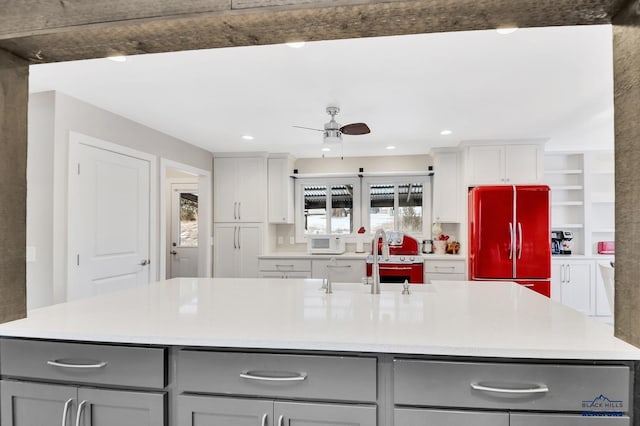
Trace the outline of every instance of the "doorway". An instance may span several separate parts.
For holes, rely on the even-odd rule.
[[[160,262],[160,279],[165,279],[191,277],[211,277],[212,273],[211,220],[211,172],[162,158],[161,163],[161,193],[160,244],[161,249]]]

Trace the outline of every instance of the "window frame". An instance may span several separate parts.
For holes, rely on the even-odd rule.
[[[432,188],[431,176],[418,174],[414,175],[408,175],[378,176],[364,177],[362,180],[362,204],[361,209],[362,217],[361,221],[366,230],[368,235],[372,235],[376,231],[370,228],[370,212],[371,195],[370,186],[373,184],[388,184],[394,186],[394,228],[398,228],[398,212],[399,203],[398,186],[403,184],[420,183],[423,185],[422,199],[422,229],[419,234],[411,233],[406,233],[420,240],[430,233],[432,218],[432,199],[431,186]]]
[[[304,228],[304,203],[303,186],[310,185],[325,186],[328,188],[334,185],[352,185],[353,189],[353,209],[352,213],[353,221],[353,229],[351,234],[335,234],[345,237],[347,242],[355,242],[355,236],[361,225],[362,219],[362,211],[361,180],[357,177],[310,177],[308,178],[297,178],[295,184],[295,235],[296,243],[307,243],[307,235]],[[327,210],[328,214],[331,208],[331,191],[328,191],[326,200]],[[331,215],[327,214],[327,229],[331,229]]]

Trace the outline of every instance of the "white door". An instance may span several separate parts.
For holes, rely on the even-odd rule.
[[[150,161],[81,143],[71,145],[68,213],[69,221],[68,300],[76,299],[148,283],[150,276]]]
[[[198,271],[198,189],[197,184],[177,183],[172,183],[171,188],[172,199],[171,211],[170,278],[181,277],[198,277]]]
[[[259,261],[258,257],[261,253],[261,228],[259,224],[244,224],[238,227],[238,231],[237,239],[238,245],[237,250],[239,258],[238,265],[239,269],[236,276],[243,278],[255,278],[259,276]]]

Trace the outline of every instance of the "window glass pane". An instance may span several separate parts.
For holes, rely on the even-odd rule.
[[[303,187],[304,207],[304,228],[305,234],[327,234],[327,208],[326,204],[327,200],[327,186],[308,185]]]
[[[335,185],[331,187],[331,234],[350,234],[353,230],[353,185]]]
[[[180,240],[179,245],[182,247],[198,247],[198,195],[193,193],[180,193]]]
[[[369,217],[370,228],[369,232],[374,233],[377,229],[381,228],[387,231],[394,230],[394,198],[395,188],[393,184],[374,184],[370,186],[370,196]]]
[[[398,211],[398,221],[399,231],[407,233],[422,233],[422,222],[423,212],[422,205],[423,185],[419,183],[413,183],[411,184],[402,184],[398,186],[398,193],[399,197],[398,202],[399,206]]]

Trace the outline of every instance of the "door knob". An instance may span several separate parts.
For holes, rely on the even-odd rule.
[[[148,259],[143,259],[140,263],[141,266],[145,266],[149,264],[150,264],[151,261]]]

